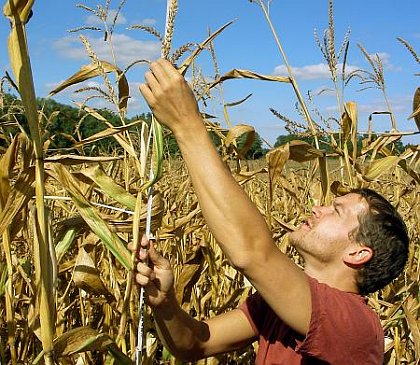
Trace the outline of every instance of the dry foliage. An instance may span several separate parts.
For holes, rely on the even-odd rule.
[[[34,109],[34,93],[24,87],[33,85],[29,68],[14,80],[31,127],[29,135],[22,129],[11,140],[7,133],[9,125],[19,126],[14,105],[1,115],[0,135],[6,146],[0,157],[0,292],[1,300],[0,335],[0,364],[32,363],[65,364],[132,364],[136,348],[139,313],[139,296],[132,284],[133,259],[125,245],[137,237],[132,225],[142,231],[146,230],[148,173],[150,163],[156,171],[163,168],[160,181],[155,183],[151,211],[151,229],[157,240],[159,249],[173,264],[176,281],[176,294],[183,308],[197,318],[213,316],[237,306],[252,289],[248,282],[230,266],[205,224],[183,162],[176,159],[168,159],[162,164],[159,134],[155,130],[153,146],[149,142],[151,133],[147,124],[141,120],[129,125],[124,123],[129,94],[125,73],[132,65],[123,70],[111,63],[98,59],[86,40],[82,38],[92,62],[65,81],[54,93],[92,77],[103,77],[105,88],[100,92],[105,99],[114,104],[121,118],[121,126],[112,126],[96,111],[84,104],[79,108],[108,126],[107,130],[86,140],[75,140],[75,150],[111,135],[125,152],[117,156],[88,157],[51,152],[42,136],[45,115]],[[330,156],[318,147],[298,140],[271,151],[265,161],[253,162],[242,159],[256,132],[251,126],[235,126],[225,133],[209,121],[207,127],[221,139],[220,154],[236,178],[265,217],[281,250],[298,260],[287,244],[287,232],[294,229],[316,203],[328,203],[335,195],[344,193],[353,187],[370,187],[382,193],[397,207],[407,223],[411,240],[410,258],[403,275],[382,291],[371,296],[370,303],[380,316],[386,335],[386,363],[391,364],[417,364],[420,357],[419,295],[420,258],[420,146],[411,146],[398,155],[392,146],[401,136],[392,117],[393,134],[381,135],[367,134],[362,149],[357,149],[357,103],[342,103],[336,66],[339,55],[335,55],[332,5],[330,1],[330,24],[322,50],[329,63],[340,106],[339,131],[326,131],[311,118],[302,98],[298,95],[309,132],[315,137],[326,134],[334,151]],[[145,323],[146,343],[143,364],[173,364],[177,363],[156,338],[151,313],[148,309]],[[191,52],[178,69],[185,74],[201,51],[209,48],[214,57],[213,41],[230,23],[211,34],[199,45],[191,43],[174,52],[176,60],[185,52]],[[290,83],[298,93],[295,77],[276,78],[245,70],[233,70],[207,84],[199,98],[226,80],[241,77]],[[5,13],[12,21],[12,37],[17,37],[16,27],[24,27],[32,1],[8,1]],[[163,55],[169,58],[177,5],[176,0],[168,3],[168,26],[163,40],[157,30],[140,25],[136,28],[156,35],[163,44]],[[256,350],[251,346],[240,351],[201,361],[200,364],[250,364]],[[16,47],[22,40],[12,39],[12,62],[29,63],[29,55],[17,54]],[[110,1],[105,6],[87,10],[107,22]],[[237,147],[237,139],[245,133],[248,141],[240,151]],[[108,73],[116,73],[115,86],[108,77]],[[105,29],[111,42],[113,25]],[[380,61],[371,60],[374,68]],[[264,7],[263,1],[253,1]]]

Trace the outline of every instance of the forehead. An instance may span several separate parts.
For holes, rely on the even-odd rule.
[[[350,193],[343,196],[335,198],[334,200],[334,204],[342,206],[348,213],[353,213],[351,214],[359,215],[364,213],[367,212],[367,211],[369,207],[367,202],[360,194],[354,193]]]

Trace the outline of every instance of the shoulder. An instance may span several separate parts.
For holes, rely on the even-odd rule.
[[[309,280],[311,292],[312,306],[312,312],[310,326],[305,341],[299,350],[311,356],[321,356],[326,354],[332,357],[347,353],[354,357],[357,353],[361,360],[365,356],[374,356],[376,360],[383,356],[383,349],[384,339],[383,332],[379,318],[375,312],[368,306],[365,298],[359,295],[342,291],[321,283],[311,277]],[[369,363],[379,363],[377,362],[366,362]]]

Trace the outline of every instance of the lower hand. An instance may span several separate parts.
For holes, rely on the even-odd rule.
[[[152,307],[157,307],[164,303],[169,297],[174,296],[174,276],[169,261],[159,254],[155,249],[154,244],[147,239],[144,235],[141,241],[140,249],[138,252],[138,259],[140,260],[135,266],[135,279],[136,283],[144,287],[145,291],[145,301]],[[130,243],[128,247],[131,251],[135,251],[134,243]]]

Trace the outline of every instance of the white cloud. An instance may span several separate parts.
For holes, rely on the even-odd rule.
[[[385,100],[378,98],[373,98],[368,102],[364,99],[362,103],[356,100],[358,113],[361,114],[370,114],[374,112],[380,112],[387,111],[387,106]],[[410,95],[405,96],[391,97],[389,101],[390,101],[391,109],[394,113],[409,113],[412,101]],[[325,110],[329,112],[337,112],[338,110],[337,105],[326,106]],[[362,93],[360,96],[362,97]]]
[[[100,18],[95,15],[92,14],[88,16],[87,17],[85,21],[87,25],[95,26],[97,25],[101,25],[104,23],[103,22]],[[115,16],[117,12],[115,9],[110,9],[107,15],[107,23],[110,24],[114,21]],[[127,21],[124,15],[120,12],[117,19],[115,24],[118,25],[126,24],[128,22]]]
[[[383,65],[385,70],[392,71],[401,71],[402,68],[394,65],[390,62],[391,57],[388,53],[384,52],[378,52],[376,53],[368,55],[375,60],[378,56],[382,62]]]
[[[324,85],[311,90],[310,91],[311,95],[314,96],[318,97],[322,96],[327,97],[335,97],[336,95],[336,94],[335,90],[328,86]]]
[[[138,40],[123,34],[114,34],[112,40],[115,54],[117,58],[117,62],[121,65],[127,65],[136,60],[145,59],[149,60],[158,58],[160,53],[160,43],[156,41],[146,41]],[[62,57],[72,59],[87,59],[87,52],[81,42],[77,37],[68,36],[54,42],[54,47]],[[111,50],[108,42],[105,42],[102,37],[95,38],[93,37],[88,37],[88,40],[93,50],[97,55],[99,59],[110,61],[112,60]]]
[[[325,63],[318,63],[320,64],[308,65],[301,67],[291,67],[293,75],[296,79],[305,80],[330,79],[331,75],[328,65]],[[281,75],[283,76],[288,74],[286,65],[280,65],[274,68],[274,75]],[[357,67],[350,65],[346,65],[346,72],[348,73],[352,71],[357,69]],[[338,70],[341,70],[342,64],[337,65]]]
[[[150,18],[145,18],[147,19],[143,19],[140,23],[144,25],[151,26],[156,24],[157,23],[156,19]]]

